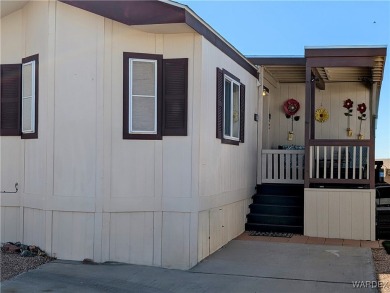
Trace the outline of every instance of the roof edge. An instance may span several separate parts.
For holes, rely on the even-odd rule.
[[[161,24],[180,23],[184,23],[206,38],[210,42],[233,60],[239,65],[252,75],[257,78],[258,74],[257,69],[248,59],[193,11],[188,6],[169,0],[155,0],[151,1],[133,0],[90,0],[86,1],[72,0],[57,0],[63,3],[76,7],[130,26],[135,25]],[[136,5],[136,2],[139,2],[141,6],[145,6],[143,11],[137,10],[136,14],[130,9],[132,5]],[[164,9],[164,13],[152,8],[153,5]],[[151,14],[154,13],[151,17],[142,17],[142,12]],[[104,6],[105,1],[111,3],[105,3],[111,5],[111,10]],[[169,5],[166,7],[163,5]]]

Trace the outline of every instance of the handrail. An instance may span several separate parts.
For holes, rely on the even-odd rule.
[[[316,139],[313,139],[309,140],[309,146],[370,146],[371,144],[371,140],[360,140],[356,139],[344,140]]]

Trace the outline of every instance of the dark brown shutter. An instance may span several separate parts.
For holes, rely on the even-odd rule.
[[[168,136],[187,136],[188,90],[188,61],[187,57],[182,59],[164,59],[163,62],[163,135]]]
[[[221,139],[223,138],[223,102],[224,82],[223,73],[222,69],[218,68],[217,69],[217,74],[216,78],[217,82],[216,99],[216,138]]]
[[[1,106],[0,113],[1,117],[0,119],[1,123],[0,130],[0,134],[3,136],[16,136],[20,135],[20,111],[21,89],[21,64],[10,64],[6,65],[0,65],[0,94]]]
[[[240,86],[240,142],[243,143],[244,143],[245,128],[245,86],[246,85],[242,84]]]

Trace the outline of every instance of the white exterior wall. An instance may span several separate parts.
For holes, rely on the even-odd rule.
[[[304,234],[308,236],[332,238],[363,240],[375,240],[375,190],[359,189],[317,189],[312,188],[304,190]]]
[[[254,113],[258,113],[258,90],[255,78],[203,38],[202,43],[202,89],[200,111],[201,117],[200,121],[199,180],[199,231],[198,242],[199,260],[212,253],[244,231],[247,211],[249,205],[250,197],[255,193],[257,158],[257,122],[253,120]],[[237,145],[222,144],[220,139],[216,138],[216,67],[225,69],[238,78],[246,86],[245,103],[245,142]],[[238,219],[234,223],[229,224],[232,219]],[[210,229],[206,226],[208,222]]]
[[[229,218],[227,226],[232,227],[224,237],[224,244],[244,230],[245,210],[255,185],[256,125],[252,119],[257,94],[256,79],[196,33],[160,34],[147,33],[62,3],[50,0],[46,2],[32,1],[16,12],[2,19],[2,64],[19,63],[23,57],[39,53],[39,139],[23,140],[18,137],[1,137],[1,189],[13,191],[15,182],[19,182],[19,192],[15,194],[1,194],[1,241],[18,241],[38,245],[49,253],[63,259],[79,260],[90,258],[100,262],[109,260],[185,269],[198,263],[198,212],[226,206],[226,214],[240,220],[234,225]],[[122,139],[123,87],[123,52],[162,54],[164,58],[188,58],[188,137],[165,137],[157,141],[127,140]],[[240,77],[246,88],[246,142],[238,146],[222,145],[215,138],[215,66],[223,67]],[[200,156],[209,165],[201,172]],[[210,158],[209,152],[215,153],[224,152],[222,157]],[[207,101],[214,103],[213,109],[207,108]],[[208,182],[208,176],[215,176],[215,182]],[[17,36],[17,42],[6,42]],[[234,162],[228,164],[228,157],[234,158]],[[218,171],[213,174],[215,168],[214,164],[218,164]],[[214,81],[206,79],[209,74]]]

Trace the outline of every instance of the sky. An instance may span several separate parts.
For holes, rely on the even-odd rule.
[[[230,43],[244,55],[251,55],[270,56],[275,55],[304,56],[304,47],[319,46],[328,46],[385,45],[390,46],[390,1],[253,1],[184,1],[178,0],[177,2],[187,5],[199,16],[210,25]],[[390,158],[390,58],[387,58],[381,92],[376,134],[376,158]],[[388,48],[388,55],[390,55],[390,48]]]

